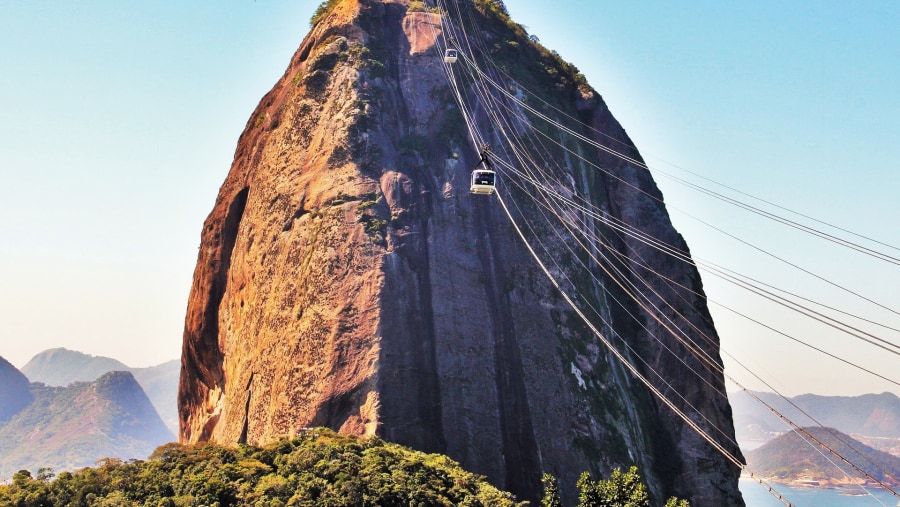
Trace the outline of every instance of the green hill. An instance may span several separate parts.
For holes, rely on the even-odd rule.
[[[323,428],[303,432],[301,437],[288,441],[281,441],[264,448],[241,446],[235,449],[213,445],[183,446],[172,444],[159,447],[147,461],[126,462],[107,460],[96,467],[62,474],[50,481],[46,475],[33,479],[27,474],[17,474],[10,486],[0,485],[0,505],[32,505],[58,505],[175,506],[179,505],[352,506],[483,506],[500,507],[517,505],[514,498],[488,484],[483,477],[465,471],[457,463],[442,455],[426,454],[373,438],[365,439],[337,434]]]
[[[774,481],[788,483],[798,481],[817,483],[821,486],[836,486],[847,485],[854,481],[863,480],[862,476],[851,467],[816,444],[812,444],[795,432],[789,432],[746,454],[748,466],[753,472],[761,476],[770,478]],[[892,486],[900,486],[900,458],[890,455],[867,446],[845,434],[831,428],[813,427],[805,430],[852,463],[854,463],[876,479]]]
[[[178,430],[177,393],[180,370],[180,360],[176,359],[155,366],[143,368],[132,368],[117,360],[108,357],[91,355],[62,348],[54,348],[42,352],[36,355],[21,369],[31,382],[40,382],[50,386],[64,387],[75,382],[92,382],[104,374],[113,371],[130,371],[141,386],[165,424],[175,434]]]
[[[42,466],[62,470],[69,470],[93,464],[99,459],[109,457],[126,459],[146,456],[161,444],[173,441],[175,437],[164,425],[138,383],[129,372],[111,372],[92,382],[75,383],[63,388],[34,383],[29,388],[34,401],[0,426],[0,480],[9,478],[20,469],[35,469]]]

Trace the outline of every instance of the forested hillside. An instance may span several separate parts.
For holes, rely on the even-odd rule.
[[[63,506],[67,507],[110,506],[250,506],[421,506],[513,507],[527,504],[485,482],[485,477],[468,472],[446,456],[424,453],[378,439],[341,435],[324,428],[303,430],[298,438],[280,441],[263,448],[245,445],[229,448],[213,444],[182,445],[173,443],[158,448],[147,461],[104,460],[93,467],[54,475],[51,469],[40,469],[35,476],[26,471],[17,472],[10,485],[0,485],[0,506]],[[594,480],[585,472],[577,486],[581,491],[579,507],[651,507],[649,493],[635,467],[625,472],[616,469],[609,480]],[[540,505],[561,507],[558,483],[551,475],[544,475],[545,495]],[[670,498],[665,507],[691,507],[686,501]]]
[[[865,479],[860,472],[830,453],[826,452],[818,445],[802,437],[796,432],[789,432],[748,453],[747,458],[749,468],[764,477],[769,477],[772,481],[789,483],[795,481],[815,483],[820,486],[841,486],[856,483]],[[900,485],[897,479],[900,475],[900,458],[874,449],[832,428],[811,427],[803,430],[825,444],[836,453],[859,467],[875,479],[894,487]]]
[[[372,505],[433,505],[512,506],[517,504],[511,495],[500,491],[444,456],[425,454],[378,440],[339,435],[328,430],[312,430],[291,441],[285,440],[264,448],[245,446],[230,448],[214,445],[185,446],[170,444],[158,448],[147,461],[104,460],[95,467],[61,474],[51,481],[46,469],[36,478],[25,472],[18,473],[10,486],[0,486],[0,505],[120,506],[243,505],[357,506]]]
[[[175,440],[174,435],[168,431],[134,377],[129,372],[110,372],[91,382],[77,382],[65,387],[52,387],[37,383],[31,384],[28,393],[34,400],[0,425],[0,481],[9,479],[17,471],[23,469],[35,470],[41,467],[51,467],[58,470],[69,470],[91,465],[102,457],[127,458],[148,456],[157,446]]]

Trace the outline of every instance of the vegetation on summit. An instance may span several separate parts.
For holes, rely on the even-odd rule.
[[[418,452],[374,438],[366,439],[337,434],[325,429],[315,429],[292,440],[284,440],[263,448],[243,446],[233,449],[210,444],[193,446],[170,444],[161,447],[146,461],[103,460],[96,467],[61,473],[56,479],[44,469],[34,479],[28,471],[18,471],[10,485],[0,486],[0,505],[9,506],[214,506],[400,506],[517,506],[512,495],[496,489],[479,476],[466,471],[446,456]]]
[[[466,471],[446,456],[419,452],[375,438],[364,439],[318,428],[306,431],[294,440],[283,440],[262,448],[247,445],[231,448],[210,444],[187,446],[174,444],[161,445],[147,461],[104,459],[94,467],[54,475],[49,468],[38,469],[36,477],[24,470],[15,473],[11,484],[0,486],[0,505],[18,507],[45,506],[85,507],[92,506],[300,506],[424,506],[512,507],[523,506],[509,493],[501,491],[487,483],[484,477]],[[585,472],[578,484],[581,490],[579,507],[650,507],[649,496],[635,467],[626,472],[615,470],[609,480],[594,481]],[[561,507],[556,478],[544,475],[545,496],[540,505],[548,507]],[[690,507],[684,500],[670,499],[665,507]]]
[[[340,0],[325,0],[318,6],[314,13],[311,17],[310,22],[310,28],[314,27],[317,23],[327,15],[330,11]]]

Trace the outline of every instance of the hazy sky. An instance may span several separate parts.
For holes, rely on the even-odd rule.
[[[203,221],[229,168],[237,139],[258,100],[276,83],[307,31],[317,1],[59,2],[34,0],[0,2],[0,169],[5,192],[0,204],[1,355],[20,367],[39,351],[58,346],[116,358],[134,367],[151,365],[179,357],[184,314]],[[773,224],[707,197],[674,180],[671,175],[734,195],[691,172],[893,246],[900,246],[900,201],[896,197],[900,153],[900,2],[607,2],[507,0],[513,18],[579,68],[602,95],[652,167],[674,221],[696,257],[900,330],[900,268]],[[731,313],[723,305],[892,379],[900,379],[898,356],[781,311],[709,274],[702,273],[725,353],[785,393],[855,394],[900,389],[846,367]],[[727,372],[754,389],[761,385],[726,356]],[[853,321],[880,338],[899,343],[899,332]],[[870,304],[830,284],[858,293],[888,309]],[[865,242],[897,258],[897,248]],[[786,264],[793,264],[831,282],[824,282]]]

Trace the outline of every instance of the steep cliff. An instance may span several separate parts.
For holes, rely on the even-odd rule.
[[[736,470],[617,363],[537,266],[494,197],[468,195],[468,175],[480,157],[468,138],[467,123],[487,137],[499,161],[513,159],[503,142],[539,120],[524,113],[504,130],[496,121],[496,110],[476,98],[462,115],[451,82],[476,97],[475,83],[450,75],[442,57],[443,44],[475,32],[485,55],[493,55],[498,80],[507,72],[517,79],[502,86],[514,96],[526,88],[541,94],[549,114],[578,118],[581,134],[639,160],[639,154],[600,98],[573,68],[529,39],[493,2],[451,2],[462,24],[450,30],[439,10],[419,2],[366,0],[330,1],[281,78],[255,109],[238,143],[234,161],[204,228],[186,318],[179,396],[180,440],[263,443],[306,426],[326,426],[348,433],[377,436],[425,451],[442,452],[523,499],[539,499],[541,472],[557,474],[570,501],[578,475],[585,470],[607,474],[614,466],[639,465],[657,499],[676,493],[696,506],[741,505]],[[653,276],[651,300],[670,303],[654,311],[632,301],[611,275],[571,249],[577,243],[538,218],[545,213],[524,187],[500,187],[558,272],[568,274],[563,286],[603,317],[603,328],[638,368],[670,394],[677,392],[699,412],[692,415],[739,457],[721,375],[688,352],[668,329],[677,326],[693,338],[711,363],[720,365],[717,341],[696,269],[586,216],[583,223],[596,235],[607,235],[628,280]],[[685,252],[687,246],[673,228],[649,172],[590,144],[574,143],[570,150],[548,149],[562,191]],[[682,314],[689,320],[665,325]]]

